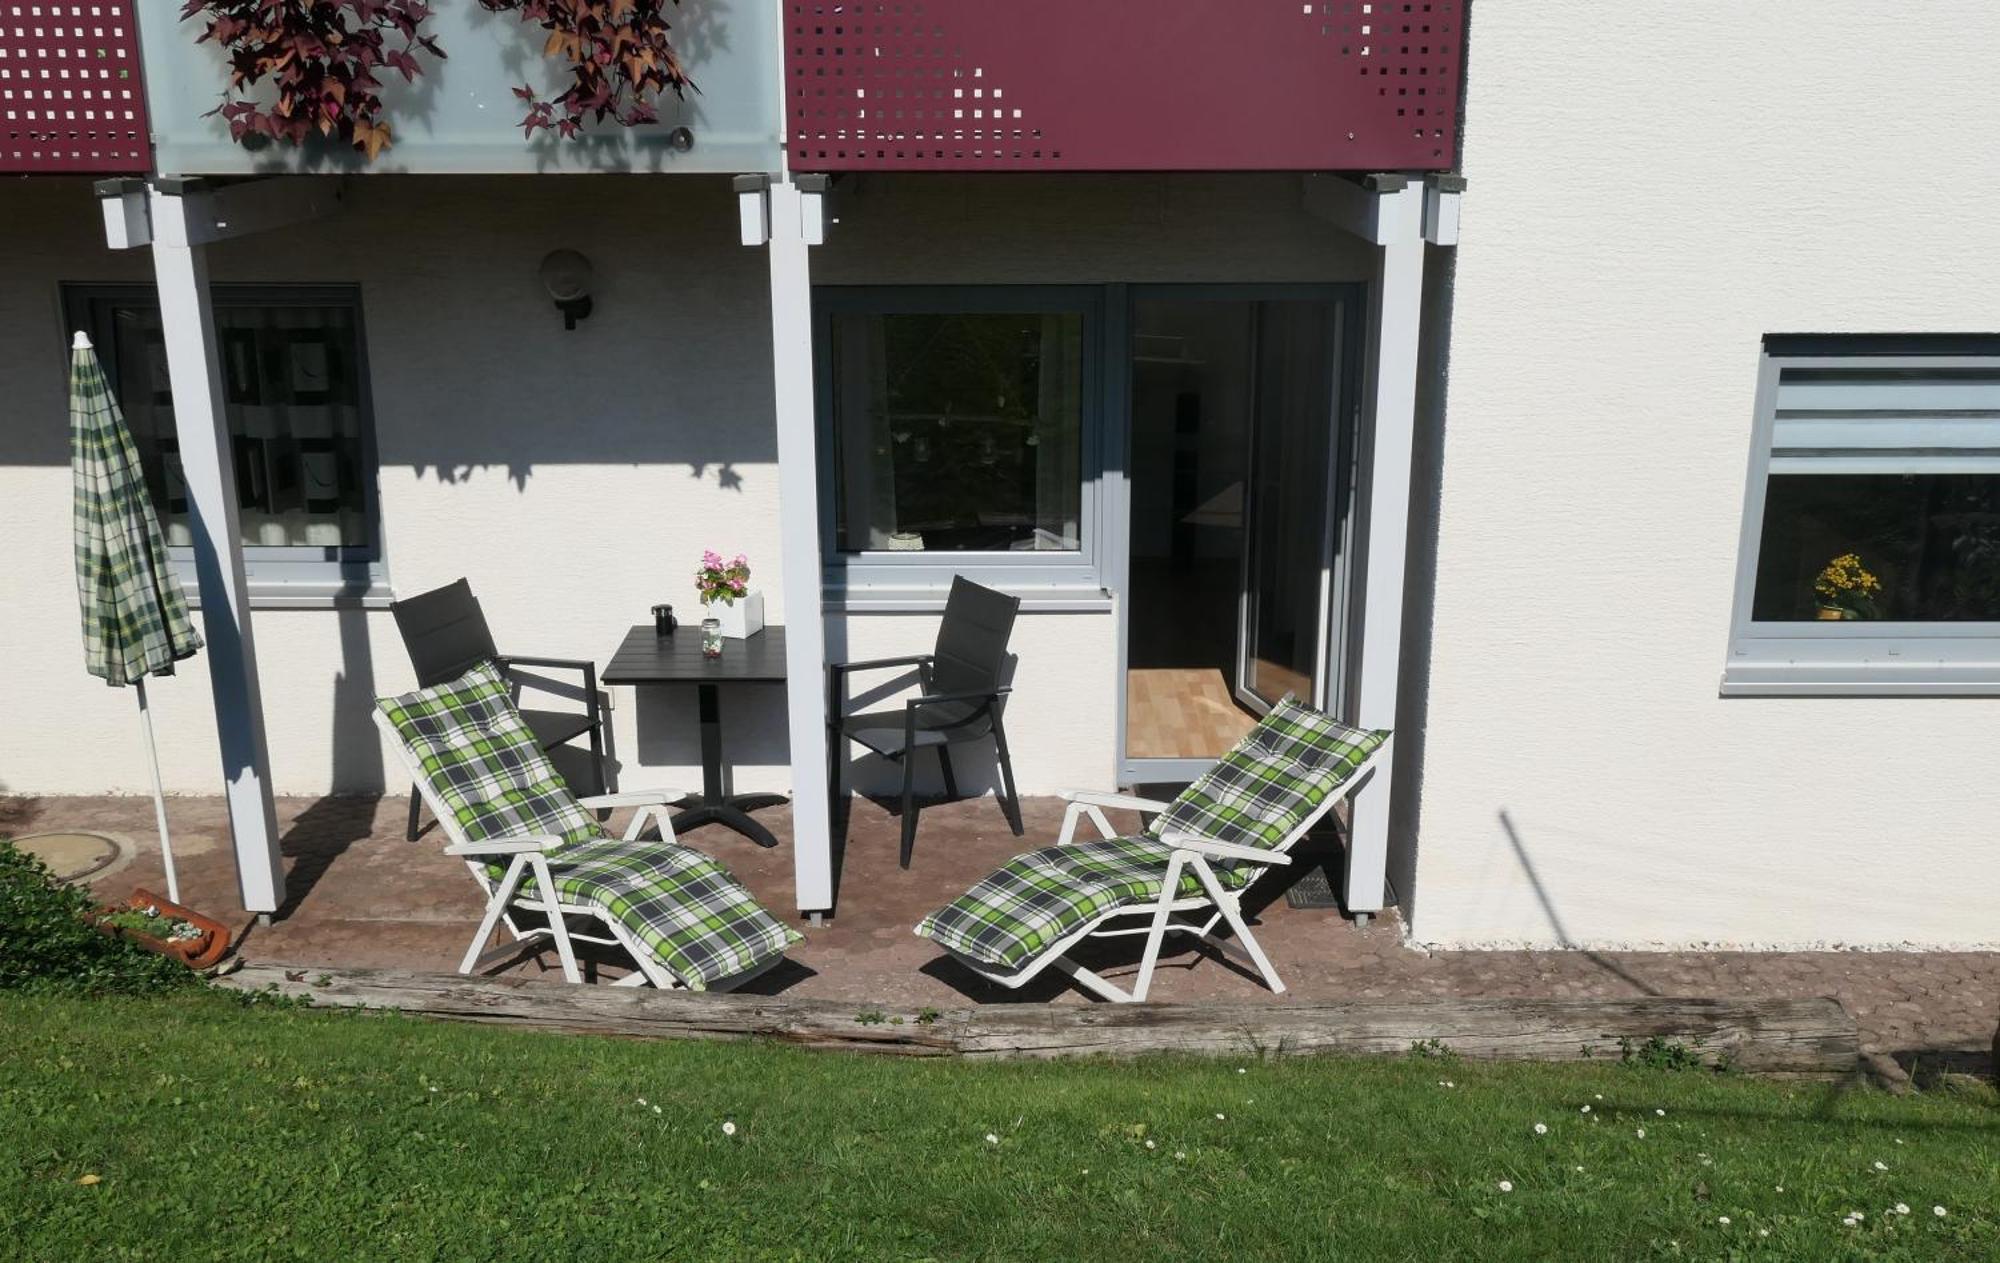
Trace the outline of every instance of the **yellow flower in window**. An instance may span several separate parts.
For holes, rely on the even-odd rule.
[[[1845,553],[1831,560],[1818,575],[1812,587],[1823,616],[1844,619],[1875,618],[1879,616],[1872,594],[1881,590],[1880,579],[1867,569],[1857,553]]]

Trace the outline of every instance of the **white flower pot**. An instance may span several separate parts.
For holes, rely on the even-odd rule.
[[[764,624],[762,595],[758,592],[752,591],[732,603],[716,602],[703,606],[704,616],[716,619],[720,625],[720,635],[730,639],[746,639],[762,630]]]

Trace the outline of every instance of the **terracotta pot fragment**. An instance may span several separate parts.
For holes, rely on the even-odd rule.
[[[222,923],[142,888],[138,888],[124,900],[99,908],[100,917],[119,911],[157,908],[159,915],[188,922],[202,932],[195,938],[172,941],[106,923],[101,919],[93,922],[99,930],[113,937],[126,939],[148,950],[178,959],[192,969],[200,970],[210,967],[227,955],[231,938],[230,930]]]

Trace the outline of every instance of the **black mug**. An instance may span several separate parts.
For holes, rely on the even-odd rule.
[[[669,604],[656,604],[652,609],[655,621],[656,636],[666,636],[673,633],[677,625],[673,612],[673,607]]]

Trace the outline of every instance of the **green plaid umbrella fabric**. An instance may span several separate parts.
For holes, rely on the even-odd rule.
[[[88,338],[79,333],[72,353],[70,391],[71,450],[74,480],[75,559],[88,671],[116,687],[140,682],[148,674],[171,674],[176,661],[193,656],[203,644],[191,621],[182,588],[168,561],[163,535],[146,487],[135,447]]]

